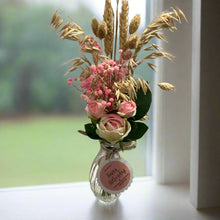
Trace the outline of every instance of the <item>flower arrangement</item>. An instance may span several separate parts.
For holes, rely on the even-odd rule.
[[[116,200],[120,193],[124,191],[131,183],[133,174],[131,168],[126,161],[123,160],[118,153],[120,151],[131,149],[136,147],[136,141],[143,136],[148,129],[148,127],[143,121],[148,119],[147,114],[151,105],[152,95],[148,82],[135,76],[134,72],[139,65],[146,63],[151,69],[155,71],[155,66],[151,61],[157,58],[162,57],[172,60],[173,56],[165,51],[158,45],[150,42],[154,38],[166,41],[165,37],[160,31],[166,29],[172,31],[176,29],[176,22],[182,23],[182,19],[187,20],[183,12],[179,9],[171,8],[171,11],[163,12],[157,17],[146,27],[141,35],[136,33],[140,25],[140,15],[135,16],[128,22],[129,5],[127,0],[122,0],[121,5],[121,11],[119,15],[119,0],[117,0],[116,12],[112,9],[111,0],[105,0],[105,7],[102,21],[100,23],[96,18],[92,18],[91,25],[94,37],[85,34],[81,27],[71,20],[64,24],[64,21],[61,16],[57,11],[52,15],[51,26],[59,32],[59,38],[73,41],[78,43],[81,49],[82,56],[66,62],[70,67],[66,74],[72,73],[77,70],[81,70],[81,74],[72,78],[67,78],[67,83],[81,92],[81,98],[85,100],[86,104],[86,112],[91,122],[85,125],[85,131],[78,131],[81,133],[93,139],[100,140],[101,146],[100,151],[94,160],[90,172],[90,186],[96,197],[103,201],[108,202]],[[174,90],[174,86],[166,82],[158,83],[159,87],[164,90]],[[76,85],[75,81],[80,82],[80,88]],[[104,43],[104,48],[99,45]]]
[[[141,36],[136,33],[139,27],[141,19],[139,15],[134,16],[128,25],[128,18],[129,8],[128,1],[123,0],[120,15],[118,12],[119,0],[117,0],[116,18],[111,4],[111,0],[106,0],[103,17],[103,21],[99,22],[96,18],[92,18],[91,27],[96,38],[86,35],[80,26],[72,21],[68,22],[64,25],[64,21],[56,11],[53,15],[51,25],[60,33],[59,38],[78,42],[81,48],[82,56],[71,60],[67,63],[72,65],[66,74],[73,72],[78,69],[82,70],[80,77],[74,77],[74,81],[79,81],[81,84],[79,88],[75,85],[72,78],[68,78],[68,84],[73,86],[81,92],[81,98],[85,100],[87,104],[85,109],[92,122],[85,125],[85,131],[78,131],[94,139],[98,139],[112,143],[119,142],[122,149],[124,142],[136,140],[142,137],[148,128],[146,124],[140,121],[147,119],[146,115],[151,105],[152,94],[148,82],[139,78],[135,79],[134,74],[135,68],[145,62],[151,69],[155,70],[155,65],[149,61],[161,57],[172,59],[172,55],[163,51],[160,46],[149,42],[154,38],[166,40],[164,35],[159,31],[166,29],[172,31],[176,29],[175,21],[181,23],[182,18],[186,20],[184,13],[179,9],[173,9],[169,12],[164,12],[156,18],[146,27]],[[160,83],[159,87],[164,90],[173,90],[174,86],[168,83]],[[139,58],[138,55],[141,50],[146,51],[146,56]],[[104,42],[104,48],[101,47],[98,39]],[[92,61],[88,58],[83,54],[91,54]],[[116,58],[117,50],[119,55],[118,59]],[[119,40],[119,48],[116,47]]]

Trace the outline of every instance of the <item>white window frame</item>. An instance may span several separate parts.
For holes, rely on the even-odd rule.
[[[190,187],[190,195],[193,205],[198,208],[220,207],[220,149],[219,144],[220,140],[219,129],[219,111],[220,107],[219,96],[220,92],[219,81],[219,44],[215,44],[219,39],[219,30],[216,22],[219,21],[219,1],[209,1],[193,0],[193,48],[192,83],[192,110],[191,131],[192,135],[191,140],[191,164]]]
[[[155,88],[154,117],[154,176],[157,182],[165,184],[189,182],[190,175],[190,196],[192,204],[197,208],[204,208],[220,206],[220,174],[220,155],[218,125],[219,91],[217,91],[219,87],[217,80],[219,78],[218,63],[217,59],[219,51],[218,46],[213,47],[213,43],[218,41],[217,26],[212,22],[218,20],[218,13],[217,1],[212,1],[190,0],[186,1],[178,0],[155,0],[153,7],[153,14],[156,15],[161,11],[168,9],[172,6],[177,6],[184,11],[189,20],[189,24],[182,24],[177,32],[167,34],[169,43],[167,49],[177,57],[174,63],[170,64],[164,61],[158,61],[158,72],[155,78],[155,83],[163,81],[167,81],[175,84],[176,88],[175,94],[165,94]]]

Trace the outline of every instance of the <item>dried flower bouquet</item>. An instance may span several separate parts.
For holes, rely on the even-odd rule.
[[[59,33],[59,38],[78,42],[83,54],[90,54],[92,58],[92,63],[85,55],[68,61],[67,64],[72,64],[66,74],[73,72],[78,69],[82,71],[79,77],[74,77],[74,81],[81,81],[80,89],[75,85],[72,78],[68,78],[68,84],[76,88],[82,93],[81,97],[87,102],[86,109],[88,116],[91,120],[91,123],[85,125],[85,131],[79,131],[93,139],[98,139],[112,143],[119,142],[122,149],[125,142],[136,140],[142,137],[148,128],[145,123],[137,121],[147,119],[146,115],[151,105],[151,91],[147,81],[139,79],[135,80],[134,75],[135,68],[145,62],[151,69],[155,70],[155,65],[149,61],[161,57],[172,59],[172,55],[162,50],[160,46],[149,42],[154,38],[157,38],[166,41],[165,37],[160,31],[166,29],[172,31],[176,29],[175,21],[181,23],[182,18],[186,20],[184,13],[179,9],[173,9],[168,12],[163,12],[148,25],[140,36],[136,32],[140,25],[140,15],[134,16],[129,25],[128,20],[129,7],[128,1],[123,0],[120,15],[118,12],[119,1],[117,1],[116,17],[111,4],[111,0],[106,0],[104,12],[102,21],[100,22],[94,17],[91,22],[91,28],[96,38],[86,35],[82,28],[71,20],[65,24],[60,14],[56,11],[52,16],[51,24]],[[159,87],[164,90],[173,90],[174,86],[168,83],[160,83]],[[139,58],[139,51],[146,51],[146,56]],[[104,48],[101,48],[99,41],[104,41]],[[116,59],[117,50],[119,54],[119,59]],[[119,40],[119,49],[117,49],[117,44]]]
[[[66,62],[70,67],[66,74],[72,73],[77,70],[81,70],[81,74],[67,80],[68,84],[74,87],[81,92],[81,98],[87,102],[85,110],[92,123],[85,124],[85,131],[78,131],[93,139],[100,140],[101,148],[93,162],[90,172],[90,185],[92,190],[97,198],[105,202],[111,202],[117,199],[121,192],[123,192],[131,183],[133,175],[130,165],[120,157],[119,151],[132,149],[136,147],[136,140],[142,137],[149,128],[143,121],[148,119],[147,114],[151,105],[152,95],[148,82],[142,79],[135,77],[134,72],[137,67],[145,62],[151,69],[155,70],[155,66],[151,61],[162,56],[170,60],[174,57],[165,51],[158,45],[150,42],[155,38],[166,41],[165,37],[160,31],[166,29],[172,31],[176,29],[176,22],[181,23],[183,18],[187,21],[183,12],[179,9],[172,8],[171,11],[162,13],[157,17],[146,27],[141,35],[136,33],[140,25],[140,15],[135,16],[128,22],[129,5],[127,0],[121,0],[122,7],[119,15],[119,0],[117,0],[116,12],[115,14],[111,4],[111,0],[106,0],[103,18],[100,22],[94,17],[91,22],[91,27],[95,37],[90,36],[85,34],[81,27],[71,20],[64,24],[64,21],[56,11],[53,15],[51,22],[51,26],[59,32],[59,38],[78,42],[82,52],[82,56]],[[164,90],[174,90],[174,86],[164,82],[157,85]],[[79,81],[81,87],[77,87],[74,81]],[[104,41],[104,49],[99,45]],[[139,56],[141,51],[146,55]]]

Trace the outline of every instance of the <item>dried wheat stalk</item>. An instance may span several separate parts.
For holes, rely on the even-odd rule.
[[[119,41],[119,48],[123,50],[125,49],[125,45],[127,40],[128,24],[128,18],[129,6],[127,1],[125,0],[122,1],[122,6],[120,16],[120,23],[119,27],[120,25]]]
[[[131,34],[135,33],[138,29],[140,25],[140,21],[141,19],[140,15],[135,15],[137,16],[134,16],[130,23],[129,28],[129,33]]]
[[[117,0],[116,13],[116,25],[115,30],[116,28],[115,35],[114,50],[114,60],[116,60],[116,53],[117,45],[118,31],[118,14],[119,0]]]
[[[111,4],[111,0],[106,0],[105,5],[104,13],[103,18],[107,25],[107,34],[104,40],[105,52],[108,57],[109,54],[112,58],[113,48],[113,44],[114,38],[113,40],[114,34],[114,15],[113,10]]]

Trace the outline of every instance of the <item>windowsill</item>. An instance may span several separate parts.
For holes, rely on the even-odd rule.
[[[65,184],[59,184],[36,186],[8,188],[0,189],[0,219],[8,220],[11,219],[20,219],[24,220],[29,219],[61,220],[76,219],[94,220],[105,219],[123,220],[134,219],[140,220],[145,219],[154,220],[179,219],[196,220],[219,219],[220,213],[220,209],[208,209],[201,211],[199,211],[193,208],[189,201],[189,189],[188,185],[158,185],[150,178],[135,178],[130,188],[121,195],[119,199],[115,204],[107,206],[101,204],[96,200],[91,191],[88,182]]]

